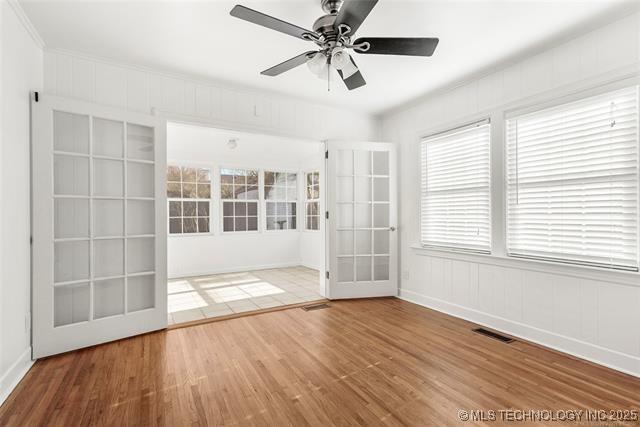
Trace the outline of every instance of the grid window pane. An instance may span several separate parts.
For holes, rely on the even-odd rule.
[[[198,218],[198,232],[203,233],[208,233],[209,231],[209,219],[207,218]]]
[[[211,170],[206,168],[200,168],[171,165],[167,166],[167,192],[169,215],[169,234],[194,233],[209,233],[210,216],[209,201],[211,197]]]
[[[182,197],[182,193],[181,184],[180,182],[168,182],[167,185],[167,197],[170,198],[180,198]]]
[[[183,233],[197,233],[197,219],[195,218],[184,218],[183,221]]]
[[[248,231],[257,231],[258,229],[258,219],[255,215],[254,217],[248,217],[247,220],[247,226]]]
[[[222,168],[220,176],[223,222],[222,227],[224,232],[236,232],[257,231],[258,227],[258,222],[259,174],[259,170],[237,169],[228,169]]]
[[[183,167],[182,170],[182,181],[185,182],[195,183],[198,180],[196,179],[197,173],[197,168]]]
[[[296,229],[296,205],[298,189],[297,184],[297,174],[293,173],[273,171],[265,171],[265,180],[271,184],[265,187],[265,193],[267,216],[267,230],[283,230]]]
[[[210,184],[202,184],[198,183],[197,186],[197,198],[206,199],[210,198],[211,192],[211,188]]]
[[[306,174],[306,185],[305,194],[306,198],[305,205],[305,214],[306,212],[305,226],[306,230],[319,230],[320,218],[319,219],[320,211],[319,207],[320,189],[319,171],[315,171]]]

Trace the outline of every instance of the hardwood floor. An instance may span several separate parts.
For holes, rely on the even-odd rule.
[[[247,425],[449,425],[459,423],[458,410],[539,409],[640,410],[640,379],[523,342],[506,344],[471,332],[473,324],[393,298],[331,302],[331,308],[307,312],[298,308],[160,332],[127,339],[38,361],[0,410],[0,426],[51,425]]]

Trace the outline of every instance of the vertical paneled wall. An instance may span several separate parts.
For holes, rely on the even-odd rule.
[[[198,122],[238,130],[257,131],[273,134],[303,137],[309,139],[342,139],[375,140],[378,135],[378,121],[372,116],[312,103],[294,98],[263,92],[228,86],[215,82],[202,81],[183,76],[165,74],[151,70],[128,66],[73,54],[45,50],[44,61],[44,85],[46,93],[69,97],[149,114],[154,109],[169,117],[186,121]]]
[[[4,400],[31,365],[30,326],[30,187],[30,101],[29,94],[31,90],[40,90],[42,86],[42,49],[24,25],[24,17],[13,2],[3,1],[0,5],[1,104],[0,119],[0,252],[2,256],[0,272],[0,403]]]
[[[400,143],[401,296],[418,303],[503,330],[640,376],[640,276],[610,273],[506,259],[504,246],[503,143],[502,131],[505,111],[549,101],[618,80],[640,81],[640,14],[636,13],[530,57],[491,74],[439,92],[382,117],[382,139]],[[492,199],[493,257],[480,257],[417,249],[420,239],[419,215],[420,177],[418,154],[420,136],[487,117],[492,119]]]

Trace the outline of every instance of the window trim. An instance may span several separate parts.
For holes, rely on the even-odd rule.
[[[214,224],[212,220],[214,212],[213,210],[214,204],[215,186],[214,182],[215,176],[215,167],[208,163],[186,162],[175,160],[177,161],[166,161],[164,185],[165,185],[166,207],[166,223],[167,237],[171,238],[176,237],[190,237],[215,235]],[[196,199],[168,197],[167,192],[168,191],[167,184],[174,181],[168,181],[167,176],[168,168],[172,166],[183,168],[208,169],[210,174],[210,193],[209,198]],[[170,233],[170,204],[171,201],[180,201],[209,202],[209,232],[179,233]],[[181,175],[181,184],[183,183]],[[180,216],[181,219],[185,217]]]
[[[418,169],[420,180],[418,187],[418,209],[419,213],[418,224],[419,246],[424,249],[442,250],[447,252],[476,254],[490,256],[494,253],[495,240],[494,235],[494,205],[492,196],[494,188],[494,169],[492,164],[493,156],[494,132],[494,123],[490,115],[484,114],[471,121],[462,121],[457,124],[451,124],[447,126],[441,126],[430,132],[423,132],[419,137],[417,147]],[[489,249],[464,248],[452,245],[441,245],[422,242],[422,216],[423,212],[422,201],[422,169],[421,165],[422,147],[426,140],[431,138],[444,137],[485,125],[489,125],[489,216],[488,220],[489,230]]]

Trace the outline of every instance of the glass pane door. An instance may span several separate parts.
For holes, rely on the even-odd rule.
[[[93,116],[53,111],[54,145],[53,156],[54,168],[53,219],[55,224],[54,245],[54,326],[58,327],[80,322],[85,322],[154,307],[154,239],[154,216],[148,213],[154,211],[154,149],[152,128]],[[145,230],[141,229],[140,224],[150,227]]]
[[[329,151],[329,176],[331,187],[334,191],[330,198],[335,213],[330,218],[330,224],[333,252],[330,256],[335,266],[331,280],[332,297],[344,297],[365,296],[370,292],[376,295],[389,292],[395,295],[395,279],[392,275],[395,259],[395,254],[392,250],[395,239],[395,228],[391,218],[395,219],[395,200],[392,196],[392,159],[395,155],[392,144],[370,143],[361,143],[354,146],[341,146]]]
[[[140,325],[128,328],[128,322],[135,322],[135,317],[127,319],[129,315],[148,310],[137,318],[153,318],[161,325],[162,296],[157,295],[160,280],[164,281],[164,268],[157,261],[163,254],[156,241],[163,238],[164,223],[159,224],[155,209],[158,195],[165,191],[156,188],[157,166],[164,169],[164,133],[157,131],[158,119],[145,117],[130,117],[125,113],[117,114],[67,100],[44,96],[34,107],[34,227],[34,354],[40,356],[105,341],[114,336],[128,336],[140,330]],[[112,321],[114,329],[105,334],[94,334],[103,330]],[[65,337],[72,334],[75,326],[77,334],[65,341]],[[52,180],[46,180],[47,170],[51,171]],[[52,230],[46,224],[52,222]]]

